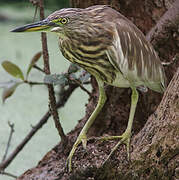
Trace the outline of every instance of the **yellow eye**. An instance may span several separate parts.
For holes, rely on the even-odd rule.
[[[66,24],[68,21],[68,19],[66,18],[62,18],[61,21],[62,24]]]

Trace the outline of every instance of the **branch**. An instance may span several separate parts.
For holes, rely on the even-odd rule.
[[[149,40],[154,46],[161,42],[162,41],[167,38],[171,31],[171,28],[174,32],[175,28],[177,32],[178,31],[179,21],[179,1],[177,0],[173,3],[173,4],[171,8],[164,14],[153,28],[148,32],[146,36],[147,40]]]
[[[87,89],[83,86],[79,80],[72,78],[71,79],[68,75],[67,77],[69,80],[74,82],[75,83],[85,92],[91,97],[92,97],[92,95],[90,91],[87,90],[89,89]]]
[[[33,136],[47,121],[50,116],[51,116],[50,111],[47,111],[46,113],[37,124],[36,124],[22,141],[9,156],[8,158],[1,163],[0,164],[0,172],[4,170],[12,161],[17,155],[24,147]],[[56,107],[56,108],[60,108],[63,107],[73,92],[78,86],[77,84],[70,84],[68,89],[62,94],[60,100],[57,102]]]
[[[12,137],[12,135],[14,131],[14,123],[12,123],[8,122],[8,124],[11,130],[10,133],[7,145],[5,153],[3,157],[2,162],[5,160],[7,155],[10,144]]]
[[[44,70],[39,67],[36,65],[34,65],[33,68],[38,70],[43,73],[44,73]]]
[[[50,85],[47,85],[49,93],[49,107],[55,123],[55,125],[61,138],[62,143],[65,144],[67,140],[66,136],[60,123],[58,113],[56,107],[56,102],[54,90],[53,85],[49,84]],[[51,74],[50,73],[49,58],[47,44],[47,38],[45,33],[41,33],[42,43],[43,54],[44,64],[44,70],[47,75]],[[44,18],[44,7],[43,0],[40,0],[39,4],[40,8],[40,19],[43,20]]]
[[[30,86],[37,85],[47,85],[43,82],[36,82],[25,80],[24,79],[24,83],[26,83],[30,85]]]
[[[12,174],[7,172],[2,171],[4,172],[0,172],[0,174],[12,177],[12,178],[16,178],[18,177]]]
[[[23,140],[16,148],[9,156],[9,157],[0,164],[0,171],[4,170],[11,162],[16,156],[23,148],[26,144],[32,137],[36,132],[37,130],[41,128],[43,124],[45,124],[50,116],[49,110],[38,123],[38,124],[34,126],[34,127]]]

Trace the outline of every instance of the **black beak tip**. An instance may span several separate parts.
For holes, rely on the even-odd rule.
[[[24,32],[25,29],[21,27],[20,28],[16,28],[9,31],[11,32]]]
[[[16,29],[12,29],[14,30],[10,30],[10,32],[17,32]]]
[[[16,28],[11,30],[10,32],[22,32],[33,31],[31,32],[35,31],[39,31],[47,28],[50,26],[54,25],[54,23],[50,23],[46,21],[38,21],[40,22],[30,23],[32,24],[27,24],[23,26],[19,27]]]

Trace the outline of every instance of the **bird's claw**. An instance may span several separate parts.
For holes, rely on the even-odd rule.
[[[87,141],[87,139],[86,134],[82,134],[82,132],[78,137],[71,150],[66,162],[66,166],[68,170],[68,172],[71,172],[72,170],[72,158],[74,154],[76,149],[81,142],[83,147],[85,149],[86,149]]]
[[[71,172],[72,171],[71,160],[73,159],[68,156],[67,160],[66,161],[66,165],[65,165],[68,172]]]
[[[130,131],[126,131],[120,136],[114,136],[104,137],[106,138],[102,140],[110,140],[120,138],[120,140],[111,151],[107,158],[104,162],[103,165],[109,160],[112,155],[121,144],[125,144],[127,147],[127,151],[128,159],[129,161],[129,156],[130,156],[129,152],[130,142],[131,133]]]

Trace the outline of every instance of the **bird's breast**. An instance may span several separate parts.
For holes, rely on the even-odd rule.
[[[108,58],[105,52],[105,51],[98,53],[98,56],[93,54],[90,55],[83,52],[83,54],[80,49],[74,49],[64,47],[66,46],[61,46],[60,48],[63,55],[66,59],[73,63],[75,63],[79,65],[79,66],[83,68],[87,71],[94,76],[99,78],[103,80],[106,83],[113,86],[122,87],[130,87],[129,81],[123,77],[123,76],[120,72],[115,70],[114,68],[108,60]]]

